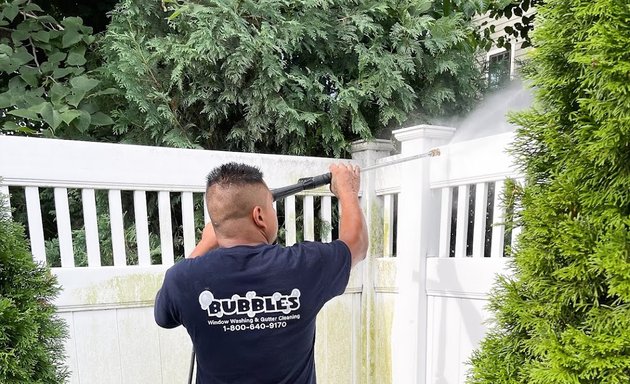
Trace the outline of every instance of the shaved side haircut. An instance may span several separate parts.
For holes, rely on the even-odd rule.
[[[256,167],[244,164],[231,162],[220,166],[211,171],[207,178],[206,198],[209,214],[216,231],[221,232],[228,229],[223,227],[232,220],[241,219],[250,215],[254,207],[265,205],[264,197],[268,190],[263,178],[262,172]]]
[[[262,172],[256,167],[239,163],[231,162],[222,165],[216,168],[209,173],[207,177],[207,181],[206,190],[216,184],[224,187],[228,187],[232,185],[239,186],[255,184],[264,184]]]

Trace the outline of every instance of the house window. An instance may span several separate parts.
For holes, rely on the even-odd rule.
[[[508,50],[494,54],[488,56],[488,85],[489,89],[497,89],[509,82],[511,75],[511,52]]]

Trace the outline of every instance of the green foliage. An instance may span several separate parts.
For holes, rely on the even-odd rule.
[[[100,214],[97,218],[97,222],[99,237],[100,261],[103,266],[114,266],[113,248],[109,215],[107,214]],[[83,267],[88,266],[87,246],[85,228],[72,229],[73,249],[74,259],[76,267]],[[136,237],[136,227],[134,223],[125,229],[124,234],[126,265],[138,265],[138,253]],[[45,251],[48,264],[53,267],[61,267],[61,257],[58,236],[45,241]],[[158,233],[149,232],[149,250],[152,263],[158,263],[161,259],[160,239]],[[126,211],[123,217],[124,221],[130,221]]]
[[[536,16],[536,12],[529,12],[532,10],[544,4],[545,0],[497,0],[490,2],[488,16],[492,19],[499,21],[500,24],[503,19],[521,18],[512,25],[504,26],[503,29],[504,35],[499,36],[495,42],[490,39],[490,35],[495,32],[496,25],[488,21],[484,21],[481,25],[483,28],[483,34],[488,50],[493,42],[499,47],[504,47],[510,51],[511,46],[511,42],[521,41],[521,48],[525,48],[531,46],[531,33],[534,29],[534,23]]]
[[[112,118],[101,110],[99,97],[116,93],[115,89],[104,87],[102,82],[90,68],[90,48],[95,40],[91,28],[84,26],[81,19],[76,17],[67,17],[59,22],[49,15],[44,13],[38,5],[26,0],[4,1],[0,6],[0,107],[0,131],[22,134],[41,134],[56,137],[90,139],[106,126],[113,124]]]
[[[125,94],[128,104],[117,116],[115,131],[136,142],[161,145],[298,154],[342,154],[350,140],[388,134],[391,128],[410,121],[421,122],[438,115],[450,115],[466,110],[479,94],[480,76],[474,57],[475,44],[469,15],[479,2],[462,0],[455,9],[429,1],[348,1],[278,0],[265,2],[249,1],[176,1],[151,2],[124,0],[115,9],[103,43],[106,68]]]
[[[75,266],[83,267],[88,265],[87,245],[84,218],[82,210],[82,200],[79,189],[68,189],[69,208],[72,227],[73,254]],[[45,252],[48,265],[52,267],[61,267],[61,257],[58,234],[56,228],[56,215],[52,193],[52,189],[41,189],[40,194],[40,202],[43,212],[44,227],[52,230],[44,233],[45,241]],[[113,243],[108,205],[108,197],[106,191],[96,190],[96,201],[97,221],[101,266],[114,266]],[[138,265],[138,245],[133,203],[133,194],[129,191],[123,191],[121,195],[122,203],[123,237],[126,260],[126,265]],[[147,193],[147,216],[149,240],[149,252],[152,265],[161,263],[163,253],[160,241],[160,226],[157,197],[157,193]],[[171,221],[173,249],[176,260],[184,256],[183,239],[183,229],[181,209],[181,196],[177,194],[171,197]],[[12,204],[15,208],[14,217],[15,221],[26,224],[26,216],[23,193],[15,190],[12,194]],[[193,195],[193,208],[195,212],[202,212],[204,208],[203,197],[200,192]],[[194,226],[199,229],[195,238],[199,239],[204,225],[202,213],[194,216]]]
[[[499,282],[491,300],[491,308],[495,315],[495,325],[473,357],[470,383],[516,383],[539,384],[572,383],[630,383],[630,192],[630,50],[630,8],[626,1],[608,0],[553,0],[538,8],[538,22],[533,38],[535,49],[526,70],[527,76],[536,88],[536,104],[531,110],[514,115],[512,121],[520,126],[513,150],[525,172],[527,184],[523,192],[523,209],[518,216],[524,226],[514,257],[514,275]]]
[[[32,260],[32,256],[28,250],[22,227],[12,222],[5,212],[0,212],[0,382],[8,384],[37,383],[61,383],[67,378],[67,371],[63,365],[63,342],[66,335],[65,324],[55,314],[55,309],[51,303],[60,290],[55,278],[46,267],[36,265]]]

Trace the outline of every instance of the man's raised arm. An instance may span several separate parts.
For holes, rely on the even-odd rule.
[[[340,207],[340,218],[339,239],[343,241],[350,249],[352,260],[352,267],[364,259],[366,255],[369,243],[366,222],[359,201],[358,194],[360,186],[360,172],[358,166],[347,164],[332,164],[329,169],[332,175],[331,186],[331,190],[335,195],[339,201]]]

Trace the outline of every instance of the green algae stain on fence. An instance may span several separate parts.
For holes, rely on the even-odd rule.
[[[382,255],[383,251],[383,238],[384,230],[382,208],[383,210],[382,204],[374,200],[370,207],[369,241],[370,243],[369,245],[370,249],[369,254],[373,256],[378,256]]]
[[[392,323],[394,308],[394,294],[379,294],[374,296],[369,315],[365,309],[362,309],[364,320],[368,315],[370,319],[368,328],[363,321],[361,332],[361,355],[362,369],[360,382],[383,383],[392,383],[391,339]],[[370,350],[366,352],[369,343]]]
[[[372,354],[371,358],[374,362],[374,369],[371,373],[371,383],[392,383],[392,337],[392,328],[395,298],[397,294],[384,293],[377,295],[373,309],[372,325],[371,330],[373,335]]]
[[[361,294],[351,293],[338,297],[327,303],[317,318],[317,333],[315,351],[318,382],[327,383],[346,383],[361,382],[355,378],[359,373],[357,369],[360,363],[358,339],[360,334],[358,315],[354,313],[358,306],[356,301]]]
[[[105,305],[109,306],[124,305],[151,305],[157,292],[161,286],[163,279],[163,273],[140,273],[121,276],[116,276],[86,288],[82,290],[82,295],[87,305]]]

